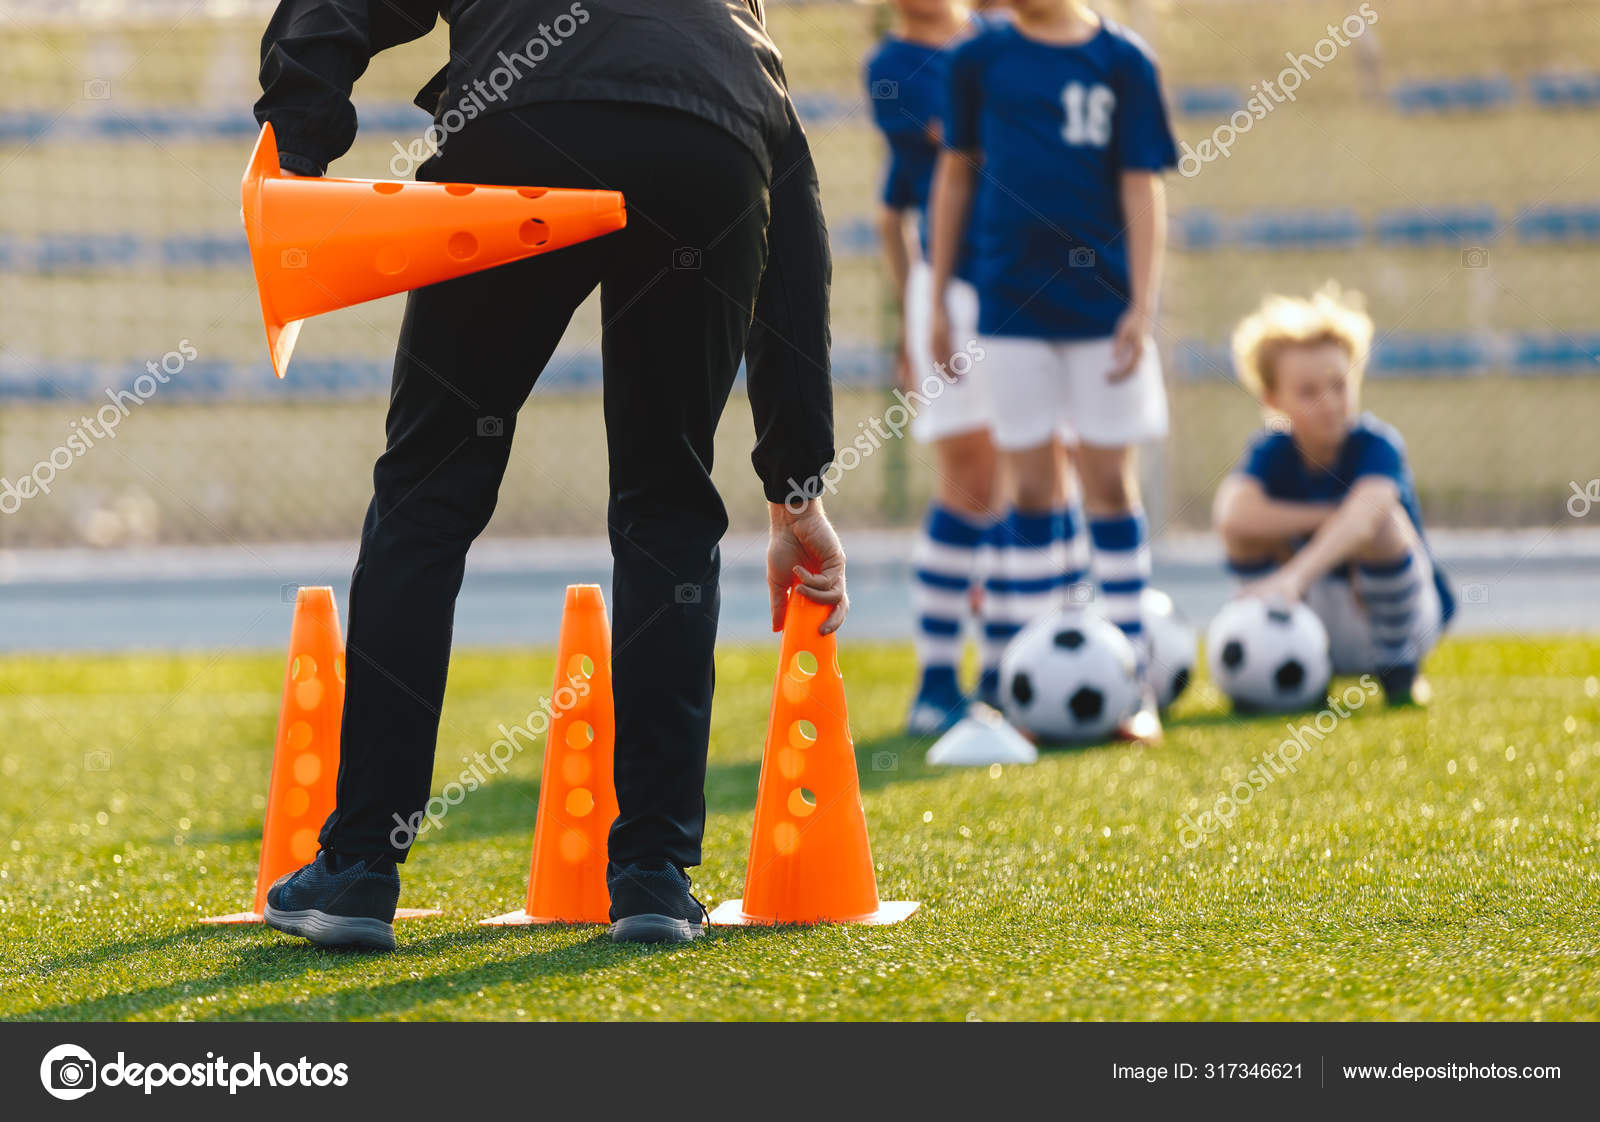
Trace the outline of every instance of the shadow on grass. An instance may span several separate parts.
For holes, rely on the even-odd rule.
[[[207,999],[236,987],[289,980],[302,976],[309,969],[347,971],[360,970],[373,956],[360,952],[329,952],[287,939],[281,943],[253,943],[235,947],[239,964],[216,973],[130,991],[50,1005],[15,1015],[15,1020],[74,1021],[123,1020],[158,1009],[178,1001]],[[238,939],[238,932],[192,926],[160,939],[158,946],[209,944]],[[96,948],[80,957],[92,957],[102,963],[141,952],[138,941]],[[263,927],[251,927],[251,936],[269,931]]]
[[[538,939],[540,943],[521,955],[468,965],[456,970],[320,995],[301,1000],[267,1003],[224,1014],[229,1019],[270,1020],[329,1020],[360,1016],[401,1015],[435,1001],[502,984],[523,984],[536,979],[581,975],[629,965],[646,956],[706,953],[724,940],[755,938],[784,928],[717,928],[708,938],[685,944],[619,944],[612,941],[605,927],[579,928],[558,926],[536,928],[473,928],[403,945],[383,962],[405,968],[405,959],[414,959],[421,969],[438,950],[496,946],[519,940]],[[580,941],[552,948],[542,944],[549,934],[586,931],[593,932]],[[568,1016],[577,1011],[566,1007],[529,1010],[532,1016]],[[251,948],[264,957],[278,948]]]
[[[49,958],[27,969],[35,978],[70,969],[181,957],[184,948],[231,955],[231,964],[213,973],[89,999],[50,1004],[19,1015],[26,1020],[109,1020],[144,1016],[177,1004],[314,976],[337,990],[304,998],[217,1012],[217,1016],[247,1019],[316,1019],[399,1014],[472,988],[556,975],[575,975],[626,964],[642,954],[687,953],[725,941],[769,938],[793,928],[755,926],[718,928],[708,942],[657,948],[613,944],[602,926],[581,941],[550,947],[550,932],[574,930],[545,928],[525,954],[472,964],[442,974],[427,971],[441,953],[489,953],[509,939],[530,939],[530,929],[467,927],[403,943],[392,955],[323,949],[261,928],[233,929],[193,927],[116,941]],[[481,839],[525,831],[531,838],[538,802],[537,781],[504,779],[480,788],[469,802],[470,812],[449,823],[450,840]],[[937,778],[942,770],[924,765],[925,741],[896,736],[870,739],[856,748],[857,767],[863,792]],[[707,772],[707,807],[713,813],[750,814],[755,805],[760,772],[759,761],[713,764]],[[382,976],[397,968],[414,976],[387,981]]]
[[[7,975],[12,978],[35,978],[92,965],[102,965],[109,960],[146,955],[176,946],[190,943],[195,931],[194,927],[186,926],[169,932],[118,940],[66,954],[55,955],[35,962],[16,965]]]

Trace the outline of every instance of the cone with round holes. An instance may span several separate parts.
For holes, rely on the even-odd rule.
[[[479,921],[494,926],[554,923],[609,923],[610,900],[606,879],[608,832],[618,813],[612,768],[615,731],[611,675],[610,630],[602,593],[599,585],[572,585],[567,588],[558,646],[555,686],[546,706],[548,728],[526,902],[524,909]]]
[[[264,125],[242,180],[242,210],[274,371],[283,378],[304,318],[566,247],[624,227],[624,197],[616,191],[290,176],[282,174],[272,125]]]
[[[908,918],[919,906],[915,902],[879,900],[834,637],[818,634],[831,609],[790,591],[760,780],[743,898],[726,902],[711,912],[710,921],[718,925],[840,923],[890,924]]]
[[[311,861],[317,853],[320,828],[334,807],[345,684],[345,648],[332,587],[300,587],[297,595],[269,789],[253,911],[201,919],[202,924],[262,923],[268,889],[280,877]],[[397,909],[396,919],[440,914],[436,909]]]

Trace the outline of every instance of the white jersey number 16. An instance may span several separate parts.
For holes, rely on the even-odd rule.
[[[1110,144],[1115,96],[1108,87],[1098,84],[1086,87],[1082,83],[1071,82],[1064,89],[1062,95],[1066,119],[1063,133],[1066,143],[1075,146],[1090,145],[1103,148]]]

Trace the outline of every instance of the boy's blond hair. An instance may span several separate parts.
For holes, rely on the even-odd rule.
[[[1236,327],[1232,339],[1233,358],[1238,379],[1258,398],[1274,389],[1276,358],[1288,347],[1335,343],[1344,349],[1351,358],[1351,377],[1358,382],[1367,363],[1375,327],[1360,293],[1345,291],[1331,280],[1309,298],[1271,294]]]

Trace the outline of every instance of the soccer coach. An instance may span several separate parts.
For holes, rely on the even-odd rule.
[[[449,61],[416,98],[434,117],[439,151],[418,169],[419,180],[621,190],[627,198],[627,227],[587,243],[417,290],[409,295],[395,361],[386,432],[349,597],[348,671],[336,808],[323,827],[317,858],[270,889],[266,922],[323,944],[392,948],[399,875],[411,839],[390,836],[427,804],[455,610],[468,547],[491,519],[521,407],[580,303],[598,286],[601,291],[614,632],[615,782],[620,811],[608,841],[614,939],[679,942],[702,933],[703,913],[683,869],[700,863],[720,565],[727,513],[711,479],[714,433],[743,357],[757,433],[752,460],[771,506],[768,576],[774,630],[781,626],[788,586],[835,607],[823,631],[836,630],[848,610],[842,549],[819,503],[817,481],[834,454],[827,309],[831,266],[814,167],[759,0],[281,0],[263,39],[258,121],[274,125],[284,171],[316,177],[351,146],[358,126],[350,90],[377,51],[424,36],[441,16],[450,27]]]

